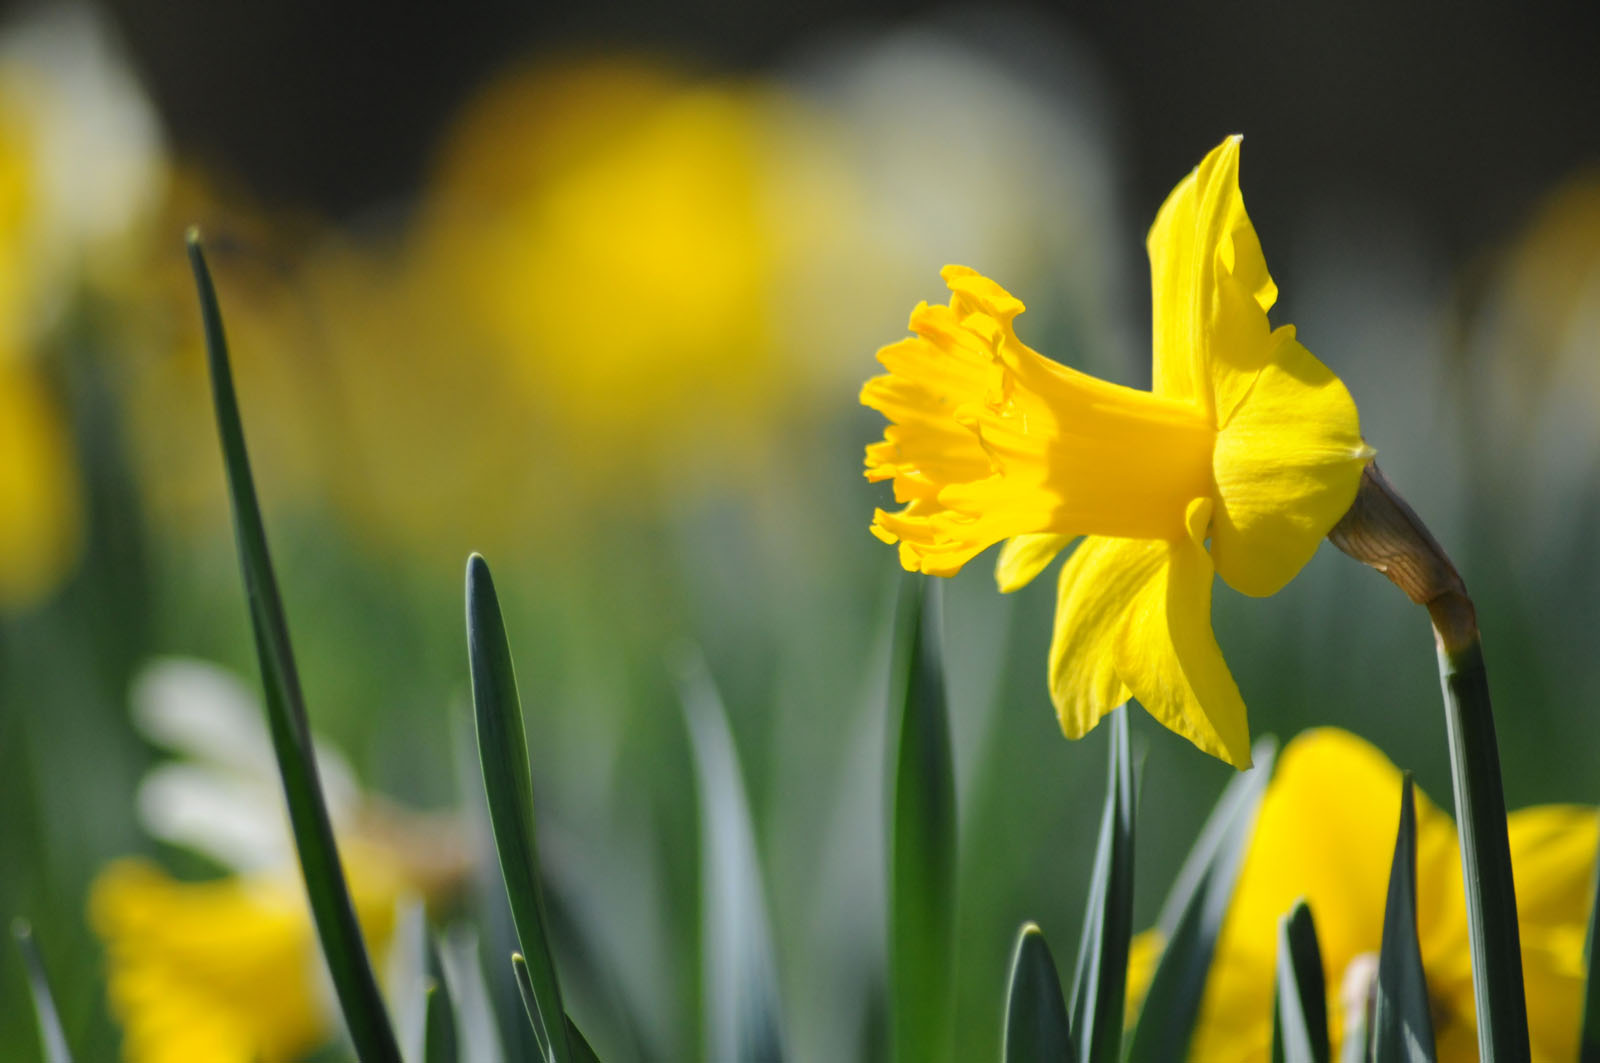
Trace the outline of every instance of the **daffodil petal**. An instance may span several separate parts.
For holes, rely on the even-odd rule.
[[[1600,813],[1593,807],[1554,805],[1519,810],[1506,818],[1513,865],[1533,1059],[1576,1059],[1585,972],[1584,953],[1587,923],[1592,902],[1596,849],[1600,836]]]
[[[1062,569],[1050,664],[1051,691],[1063,731],[1071,738],[1081,737],[1131,693],[1160,722],[1207,752],[1241,769],[1251,764],[1245,706],[1215,640],[1209,619],[1214,568],[1200,540],[1212,509],[1210,499],[1194,499],[1187,508],[1188,535],[1176,541],[1087,537]]]
[[[1360,955],[1376,952],[1382,939],[1383,906],[1393,848],[1401,785],[1401,772],[1377,749],[1349,732],[1327,728],[1304,732],[1285,747],[1265,794],[1218,944],[1191,1053],[1191,1059],[1267,1060],[1271,1041],[1271,1014],[1278,921],[1297,901],[1304,898],[1313,912],[1331,999],[1335,1004],[1344,973]],[[1419,914],[1426,920],[1433,896],[1448,886],[1435,872],[1459,864],[1450,819],[1420,792],[1416,793]],[[1341,1037],[1337,1010],[1329,1012],[1336,1046]],[[1453,929],[1457,937],[1464,934],[1464,922]],[[1453,881],[1460,892],[1459,870]]]
[[[1073,536],[1045,533],[1016,536],[1006,541],[1001,550],[996,567],[996,579],[1001,593],[1010,593],[1028,585],[1072,540]]]
[[[1277,289],[1267,269],[1259,241],[1245,211],[1238,181],[1241,136],[1231,136],[1218,146],[1169,194],[1147,236],[1147,250],[1151,262],[1154,355],[1153,388],[1156,393],[1194,401],[1214,416],[1216,405],[1211,382],[1213,361],[1225,359],[1247,370],[1259,364],[1263,351],[1217,341],[1217,318],[1237,319],[1241,310],[1253,311],[1265,325],[1265,313],[1276,301]],[[1248,308],[1228,305],[1237,298],[1248,300]]]
[[[1218,433],[1213,453],[1213,473],[1219,502],[1212,531],[1212,553],[1219,575],[1235,589],[1252,596],[1267,596],[1282,588],[1310,559],[1316,548],[1353,502],[1363,469],[1374,453],[1361,439],[1356,407],[1343,383],[1296,339],[1291,325],[1272,332],[1272,357],[1247,380],[1238,377],[1240,397]]]

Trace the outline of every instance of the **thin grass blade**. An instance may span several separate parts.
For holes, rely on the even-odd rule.
[[[1409,772],[1404,775],[1398,831],[1387,898],[1370,1033],[1374,1063],[1432,1063],[1437,1058],[1430,1003],[1423,967],[1417,928],[1416,894],[1415,819],[1412,778]]]
[[[1074,978],[1072,1024],[1079,1044],[1079,1057],[1088,1063],[1115,1063],[1120,1058],[1126,990],[1129,946],[1132,933],[1134,814],[1133,779],[1129,741],[1128,708],[1126,704],[1113,712],[1110,721],[1110,749],[1107,788],[1088,902]]]
[[[1013,955],[1008,984],[1002,1055],[1004,1063],[1078,1063],[1078,1051],[1072,1033],[1058,972],[1045,938],[1037,925],[1027,922],[1020,930]]]
[[[530,1021],[536,1021],[538,1010],[534,999],[532,985],[525,959],[520,953],[512,953],[512,963],[518,988]],[[568,1039],[573,1051],[573,1063],[599,1063],[598,1056],[571,1017],[567,1015],[565,1023]]]
[[[573,1057],[562,1018],[565,1014],[556,966],[550,949],[535,830],[532,784],[522,711],[508,639],[489,567],[480,554],[469,557],[466,576],[467,633],[478,748],[493,836],[531,991],[530,1017],[542,1052],[552,1063],[568,1063]]]
[[[700,807],[703,961],[709,1047],[714,1059],[775,1060],[785,1058],[773,951],[754,828],[736,750],[723,706],[702,660],[695,656],[686,663],[680,691],[691,741]]]
[[[270,731],[309,902],[331,978],[352,1040],[360,1057],[368,1063],[399,1063],[400,1054],[350,898],[314,758],[310,731],[284,609],[272,568],[264,526],[254,486],[218,302],[197,231],[191,230],[187,238],[188,255],[197,286],[205,335],[215,411],[227,477],[237,544],[262,677]]]
[[[1328,1026],[1325,977],[1321,953],[1311,910],[1302,899],[1281,919],[1279,925],[1273,1056],[1275,1063],[1328,1063],[1331,1052]]]
[[[12,925],[12,931],[25,965],[28,983],[39,1030],[42,1057],[45,1063],[72,1063],[72,1056],[54,1002],[45,968],[30,926],[26,921],[17,918]]]
[[[891,824],[890,903],[890,990],[892,1058],[907,1063],[940,1063],[951,1056],[953,933],[956,881],[956,793],[940,635],[939,599],[936,584],[921,576],[903,578],[897,609],[891,674],[890,718],[897,721],[895,784]]]
[[[1271,776],[1277,746],[1269,739],[1258,742],[1252,752],[1253,768],[1234,776],[1224,791],[1180,871],[1157,923],[1167,942],[1143,1002],[1127,1056],[1131,1063],[1157,1063],[1186,1058],[1218,937],[1253,830],[1260,801]]]

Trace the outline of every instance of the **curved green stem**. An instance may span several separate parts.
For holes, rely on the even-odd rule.
[[[1486,1060],[1528,1060],[1529,1042],[1515,893],[1506,823],[1505,803],[1492,709],[1475,607],[1456,568],[1416,514],[1372,464],[1367,465],[1355,502],[1328,537],[1340,550],[1382,572],[1415,602],[1427,606],[1435,632],[1442,685],[1466,900],[1481,1057]]]

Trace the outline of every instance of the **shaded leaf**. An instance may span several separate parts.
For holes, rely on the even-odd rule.
[[[532,986],[526,961],[520,953],[513,953],[511,958],[517,985],[530,1021],[537,1022],[539,1012],[534,998]],[[599,1063],[596,1053],[570,1016],[565,1016],[565,1024],[568,1041],[572,1049],[574,1063]]]
[[[956,879],[956,795],[940,637],[938,590],[926,577],[908,576],[903,579],[896,615],[891,682],[890,716],[898,726],[891,835],[890,948],[891,1041],[893,1058],[911,1063],[936,1063],[949,1058],[951,1047],[953,937]]]
[[[522,711],[511,654],[493,581],[486,560],[474,553],[467,563],[466,584],[467,634],[478,747],[492,832],[531,991],[530,1017],[542,1052],[554,1063],[567,1063],[573,1058],[561,1017],[565,1015],[558,975],[550,948],[535,831],[532,784]]]
[[[723,707],[702,660],[693,656],[685,666],[680,692],[690,734],[700,809],[703,957],[709,1048],[713,1058],[764,1061],[783,1059],[779,1001],[770,932],[754,829],[736,750]]]
[[[1129,946],[1132,934],[1134,815],[1133,776],[1130,756],[1128,710],[1126,703],[1111,714],[1107,791],[1074,980],[1072,1022],[1078,1039],[1079,1057],[1088,1063],[1115,1063],[1119,1059],[1125,1007]]]
[[[1026,923],[1020,930],[1013,955],[1008,984],[1002,1057],[1005,1063],[1037,1063],[1041,1061],[1076,1063],[1078,1055],[1063,997],[1063,990],[1053,958],[1042,933],[1034,923]]]
[[[1580,1063],[1600,1063],[1600,975],[1594,966],[1597,918],[1600,914],[1600,859],[1597,859],[1595,880],[1584,955],[1584,968],[1586,972],[1579,1052]]]
[[[1252,833],[1261,798],[1271,776],[1277,745],[1265,738],[1251,751],[1254,767],[1235,776],[1225,789],[1180,871],[1157,922],[1167,942],[1147,991],[1127,1055],[1132,1063],[1157,1063],[1186,1058],[1220,931]]]
[[[1415,848],[1415,818],[1412,777],[1409,772],[1404,775],[1398,831],[1388,890],[1370,1033],[1374,1063],[1432,1063],[1436,1056],[1430,1004],[1417,933]]]
[[[197,230],[190,229],[187,240],[188,255],[197,286],[204,329],[214,405],[227,477],[237,545],[262,678],[269,727],[308,899],[324,955],[352,1041],[363,1061],[399,1063],[400,1054],[350,897],[313,754],[312,741],[283,605],[273,572],[263,522],[251,474],[241,418],[234,390],[220,310]]]
[[[38,1026],[42,1055],[45,1063],[72,1063],[72,1058],[54,1002],[42,958],[36,945],[30,925],[25,920],[17,919],[12,923],[12,932],[23,958],[30,992]]]
[[[1324,968],[1311,910],[1302,899],[1281,919],[1279,924],[1273,1055],[1276,1063],[1327,1063],[1331,1053],[1328,1025]]]

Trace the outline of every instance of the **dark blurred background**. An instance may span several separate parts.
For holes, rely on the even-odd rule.
[[[1228,131],[1248,134],[1253,177],[1278,190],[1270,201],[1252,203],[1257,223],[1271,234],[1278,214],[1329,191],[1393,203],[1458,260],[1507,231],[1541,190],[1574,167],[1596,161],[1600,101],[1600,11],[1592,4],[1451,3],[1185,3],[1087,3],[1015,8],[1057,24],[1100,71],[1134,215],[1145,217],[1200,154]],[[445,121],[500,63],[514,56],[625,48],[688,59],[708,71],[761,72],[830,36],[887,28],[909,18],[957,10],[947,5],[833,1],[805,4],[584,2],[580,4],[482,3],[450,6],[289,3],[221,5],[195,0],[110,0],[117,23],[176,143],[232,170],[262,193],[344,214],[413,193]]]

